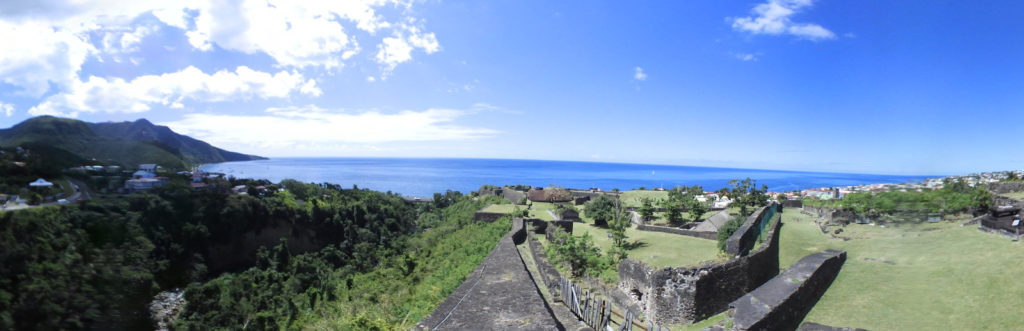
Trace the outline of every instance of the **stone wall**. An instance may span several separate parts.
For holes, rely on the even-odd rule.
[[[782,202],[783,207],[788,208],[801,208],[803,207],[802,200],[786,200]]]
[[[696,231],[686,229],[667,227],[659,226],[637,225],[637,230],[644,231],[648,231],[668,233],[681,235],[688,236],[705,239],[717,240],[718,232]]]
[[[772,217],[778,213],[779,206],[775,203],[761,208],[751,214],[745,222],[726,240],[726,253],[735,256],[741,256],[745,255],[754,247],[759,236],[762,222],[770,222],[772,219],[765,219]]]
[[[738,330],[794,330],[826,291],[837,276],[846,259],[846,252],[832,249],[805,256],[785,271],[751,292],[730,304],[734,328]]]
[[[814,207],[806,205],[802,207],[802,212],[824,219],[829,223],[848,224],[858,219],[858,215],[851,211],[845,211],[830,207]]]
[[[573,230],[573,226],[574,222],[565,220],[560,220],[556,221],[545,222],[548,224],[546,228],[545,235],[546,239],[550,242],[554,242],[561,233],[567,233],[571,234]]]
[[[627,259],[619,264],[619,290],[631,297],[635,304],[639,306],[648,319],[660,324],[669,324],[692,323],[725,311],[730,303],[778,274],[779,230],[782,224],[776,219],[767,228],[766,243],[751,251],[748,255],[731,259],[725,262],[708,264],[695,267],[665,268],[656,270],[637,260]]]
[[[413,329],[418,330],[547,330],[564,329],[563,325],[556,319],[551,309],[543,298],[516,247],[515,237],[522,236],[522,241],[526,238],[525,223],[522,219],[516,219],[510,232],[502,238],[487,257],[434,311],[419,322]]]
[[[474,222],[486,222],[488,223],[496,221],[501,218],[507,216],[507,213],[479,212],[479,211],[474,214]]]
[[[1002,182],[998,183],[990,183],[986,186],[992,193],[999,194],[1009,193],[1016,192],[1020,192],[1024,191],[1024,182]]]
[[[548,259],[546,253],[534,233],[528,236],[528,244],[539,272],[544,286],[548,288],[549,293],[555,296],[557,302],[560,291],[560,282],[561,275],[554,266]],[[631,312],[635,315],[642,315],[642,311],[636,303],[628,296],[617,289],[608,287],[598,281],[586,277],[582,280],[589,287],[605,295],[615,306]]]

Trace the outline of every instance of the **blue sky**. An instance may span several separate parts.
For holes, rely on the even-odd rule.
[[[641,163],[891,174],[959,174],[979,171],[1020,169],[1024,159],[1019,153],[1024,115],[1024,25],[1019,24],[1022,4],[1011,2],[763,0],[759,1],[562,2],[542,1],[397,1],[385,0],[313,2],[188,0],[181,3],[47,0],[28,3],[0,2],[0,127],[8,127],[35,115],[51,114],[91,121],[120,121],[144,118],[227,149],[266,156],[371,156],[515,158]]]

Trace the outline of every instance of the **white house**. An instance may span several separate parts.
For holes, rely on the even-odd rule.
[[[52,187],[53,183],[45,180],[39,177],[36,181],[29,183],[30,188],[31,187]]]
[[[139,166],[139,170],[154,173],[156,173],[158,168],[159,168],[158,165],[154,164],[140,164]]]

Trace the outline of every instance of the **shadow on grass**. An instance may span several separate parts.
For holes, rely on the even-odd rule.
[[[634,241],[630,242],[628,240],[625,244],[624,242],[624,248],[627,250],[632,250],[634,249],[648,246],[649,245],[645,242],[639,241]]]

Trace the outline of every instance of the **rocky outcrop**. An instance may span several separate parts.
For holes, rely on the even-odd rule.
[[[161,292],[157,294],[149,305],[150,315],[154,323],[155,330],[170,330],[178,315],[184,306],[185,302],[183,289],[173,289],[175,290]]]

